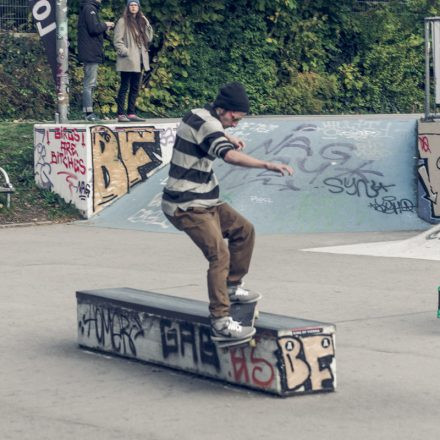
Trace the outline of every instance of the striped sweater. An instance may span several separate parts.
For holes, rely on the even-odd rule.
[[[213,161],[218,157],[223,159],[228,150],[234,149],[233,145],[225,136],[225,132],[211,105],[205,108],[192,110],[184,116],[177,130],[170,167],[168,180],[164,189],[162,200],[162,208],[165,213],[172,216],[177,208],[184,210],[194,207],[210,207],[222,203],[219,199],[219,187],[217,178],[212,169]]]

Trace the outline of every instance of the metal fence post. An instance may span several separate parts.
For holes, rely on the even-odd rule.
[[[56,33],[57,71],[57,82],[56,86],[57,90],[57,105],[59,118],[59,122],[64,123],[68,122],[68,112],[69,104],[68,85],[69,81],[68,74],[68,37],[67,0],[56,0],[56,24],[57,28]]]
[[[430,117],[430,22],[429,18],[425,18],[425,106],[424,104],[425,110],[425,121]]]

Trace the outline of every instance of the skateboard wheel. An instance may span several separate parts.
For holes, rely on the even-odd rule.
[[[259,310],[256,310],[255,313],[255,319],[258,319],[259,317]]]
[[[249,345],[253,348],[257,347],[256,346],[256,342],[255,339],[251,339],[253,340],[249,341]]]

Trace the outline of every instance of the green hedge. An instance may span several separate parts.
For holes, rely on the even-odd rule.
[[[405,0],[371,3],[342,0],[331,2],[327,0],[215,0],[207,2],[175,0],[143,0],[144,11],[152,22],[156,35],[151,49],[152,71],[144,77],[144,84],[136,104],[145,116],[179,116],[188,109],[213,99],[219,86],[227,81],[236,80],[243,82],[249,92],[253,114],[298,114],[419,112],[423,110],[424,80],[423,18],[440,14],[437,0]],[[6,120],[22,118],[47,119],[53,117],[55,106],[52,80],[39,40],[0,34],[0,96],[5,105],[0,106],[0,119]],[[115,71],[115,52],[110,42],[105,42],[107,62],[100,69],[95,97],[99,112],[104,116],[113,116],[116,110],[114,100],[120,79]],[[76,27],[79,0],[69,1],[70,71],[70,117],[80,116],[82,69],[76,58]],[[103,1],[102,18],[116,21],[127,2],[121,0]]]
[[[47,65],[43,48],[40,42],[34,34],[30,37],[25,35],[19,36],[2,33],[0,39],[0,119],[5,120],[49,118],[53,117],[55,102],[54,86],[51,73]]]

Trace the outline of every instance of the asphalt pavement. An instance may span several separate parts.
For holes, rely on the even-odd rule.
[[[248,287],[263,292],[262,311],[327,322],[336,323],[337,392],[281,398],[156,366],[143,364],[80,350],[76,341],[77,323],[75,294],[76,290],[112,287],[129,287],[203,300],[207,299],[205,284],[207,263],[184,234],[158,233],[65,224],[0,229],[0,335],[0,439],[5,440],[135,439],[164,440],[293,439],[297,440],[382,439],[438,439],[440,412],[440,320],[436,319],[438,302],[437,288],[440,283],[440,262],[428,259],[383,257],[303,251],[302,249],[407,239],[421,232],[295,234],[258,236],[251,270],[246,280]]]

